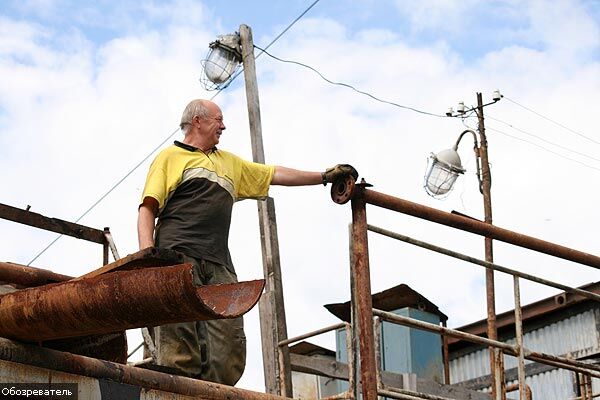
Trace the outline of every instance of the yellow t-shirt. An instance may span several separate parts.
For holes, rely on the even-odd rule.
[[[206,259],[233,268],[227,244],[228,240],[232,206],[235,201],[250,198],[260,199],[266,197],[275,170],[274,166],[250,162],[226,151],[214,149],[206,153],[194,147],[176,141],[175,144],[163,150],[155,159],[150,167],[141,201],[150,196],[157,200],[159,205],[158,223],[156,229],[155,246],[177,250],[191,257]]]

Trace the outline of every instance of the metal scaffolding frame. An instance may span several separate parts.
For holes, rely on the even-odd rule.
[[[523,335],[520,284],[521,279],[560,289],[578,296],[595,301],[600,301],[600,295],[595,293],[565,285],[463,254],[367,224],[366,211],[367,204],[398,212],[490,238],[596,268],[600,268],[600,257],[504,229],[470,218],[445,212],[368,189],[371,185],[363,182],[356,184],[351,177],[334,184],[331,190],[332,200],[340,205],[351,201],[352,219],[350,239],[352,324],[347,326],[348,343],[358,343],[358,364],[353,345],[348,348],[349,371],[355,371],[357,376],[349,377],[351,385],[348,391],[335,396],[335,398],[356,398],[360,386],[363,400],[375,400],[379,396],[398,399],[451,400],[448,398],[416,391],[385,386],[381,378],[379,338],[374,334],[381,320],[439,334],[443,339],[446,384],[449,384],[449,361],[447,355],[447,337],[452,337],[484,345],[518,359],[518,384],[507,387],[507,391],[519,390],[519,400],[531,400],[531,390],[525,383],[525,359],[575,372],[579,377],[582,387],[582,399],[591,399],[591,378],[600,378],[600,366],[550,354],[533,351],[523,346]],[[373,308],[372,304],[367,236],[369,230],[373,232],[471,263],[484,268],[513,276],[514,311],[516,344],[513,345]],[[335,329],[345,324],[340,324],[278,343],[280,349],[293,342]]]

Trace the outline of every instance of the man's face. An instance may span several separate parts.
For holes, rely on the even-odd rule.
[[[208,117],[204,118],[197,117],[201,119],[200,130],[202,135],[208,139],[212,146],[216,146],[219,142],[220,137],[222,133],[226,128],[223,121],[223,116],[221,111],[219,107],[214,104],[210,104],[207,108],[208,108],[210,112]]]

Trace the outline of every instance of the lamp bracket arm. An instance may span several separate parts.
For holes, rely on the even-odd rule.
[[[474,143],[474,148],[476,151],[479,147],[478,138],[477,140],[477,135],[474,131],[470,129],[465,129],[459,136],[455,144],[453,149],[457,152],[459,144],[463,137],[466,133],[470,133],[473,135]]]
[[[457,151],[460,142],[466,133],[471,133],[474,141],[474,150],[476,161],[476,174],[479,184],[479,189],[482,194],[483,192],[482,169],[481,161],[480,148],[476,132],[470,129],[465,129],[459,136],[453,149]]]

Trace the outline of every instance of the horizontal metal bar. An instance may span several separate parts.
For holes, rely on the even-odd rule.
[[[400,400],[422,400],[422,398],[408,395],[394,392],[388,390],[380,389],[378,391],[378,395]]]
[[[103,230],[96,229],[55,218],[46,217],[40,214],[10,206],[4,204],[0,204],[0,218],[27,225],[53,232],[58,233],[93,242],[103,244],[106,242]]]
[[[452,227],[497,240],[582,264],[595,268],[600,269],[600,257],[539,239],[521,234],[473,219],[452,214],[419,204],[364,188],[364,198],[368,204],[377,206]]]
[[[570,359],[551,355],[546,353],[534,352],[524,348],[525,358],[527,359],[541,363],[552,365],[559,368],[567,369],[592,376],[596,378],[600,378],[600,367],[592,364],[587,364],[580,361]]]
[[[514,346],[501,342],[489,339],[433,324],[376,309],[373,309],[373,314],[389,322],[394,322],[403,325],[415,327],[424,330],[462,339],[492,347],[501,349],[507,354],[517,356],[518,348]],[[574,360],[533,351],[523,348],[526,359],[562,368],[584,373],[592,376],[600,378],[600,373],[594,371],[600,370],[600,367]]]
[[[0,338],[0,359],[12,362],[99,379],[108,380],[149,389],[164,391],[203,399],[220,400],[282,400],[286,398],[270,394],[266,394],[200,380],[188,378],[106,361],[48,349],[32,345],[21,344],[4,338]]]
[[[347,323],[339,323],[317,330],[298,336],[281,341],[278,344],[278,346],[285,346],[290,344],[296,342],[315,336],[332,331],[338,329],[346,327]]]
[[[353,399],[353,395],[352,395],[351,391],[347,391],[338,394],[322,398],[319,399],[322,400],[334,400],[349,399]]]
[[[402,400],[456,400],[458,399],[438,396],[428,394],[424,393],[401,389],[386,387],[388,388],[378,389],[378,395]]]
[[[577,288],[575,288],[522,272],[502,266],[498,264],[489,262],[469,256],[416,239],[372,225],[368,225],[368,229],[373,232],[414,245],[423,248],[458,259],[494,270],[515,276],[531,281],[556,288],[572,293],[577,294],[589,299],[600,302],[600,295]]]
[[[571,398],[568,400],[582,400],[586,399],[586,398],[582,396],[578,396],[578,397]],[[596,393],[591,395],[591,399],[598,398],[600,397],[600,392]]]
[[[428,331],[462,339],[481,344],[502,349],[506,353],[512,355],[517,355],[517,350],[516,346],[494,340],[489,339],[449,328],[402,316],[388,312],[376,309],[373,309],[373,315],[378,316],[387,321],[414,327]]]

